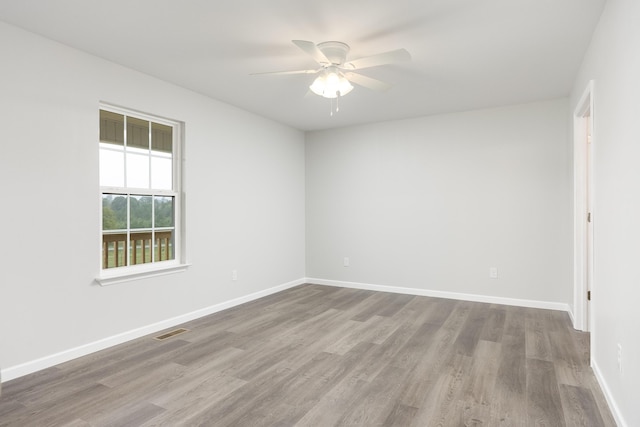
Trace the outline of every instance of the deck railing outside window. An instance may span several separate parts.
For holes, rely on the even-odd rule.
[[[149,231],[133,232],[130,233],[129,243],[127,246],[127,233],[103,233],[103,268],[109,268],[140,264],[174,259],[173,242],[173,230],[167,231],[156,231],[153,233]],[[128,256],[130,257],[128,265],[127,262]]]

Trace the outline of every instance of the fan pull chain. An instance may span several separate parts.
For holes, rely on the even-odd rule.
[[[340,95],[341,97],[340,91],[336,91],[336,95],[335,99],[336,101],[335,110],[333,104],[333,99],[335,98],[330,98],[330,116],[331,118],[334,114],[335,111],[335,113],[339,112],[339,103]]]

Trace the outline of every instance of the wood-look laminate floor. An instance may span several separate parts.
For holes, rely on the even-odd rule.
[[[346,426],[615,426],[588,362],[589,349],[588,334],[573,331],[567,314],[562,312],[312,285],[304,285],[182,325],[190,331],[159,342],[148,336],[2,384],[0,403],[0,426]]]

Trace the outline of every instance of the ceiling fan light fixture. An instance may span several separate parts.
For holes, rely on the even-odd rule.
[[[328,69],[322,73],[317,77],[309,88],[313,93],[326,98],[334,98],[348,94],[353,88],[350,82],[340,72],[335,69]]]

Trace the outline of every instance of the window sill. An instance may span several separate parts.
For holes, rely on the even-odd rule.
[[[140,268],[136,267],[128,267],[118,271],[102,271],[100,275],[95,279],[98,284],[102,286],[107,286],[115,284],[153,277],[177,273],[186,271],[191,264],[169,264],[171,265],[159,266],[154,266],[150,268],[146,266]]]

